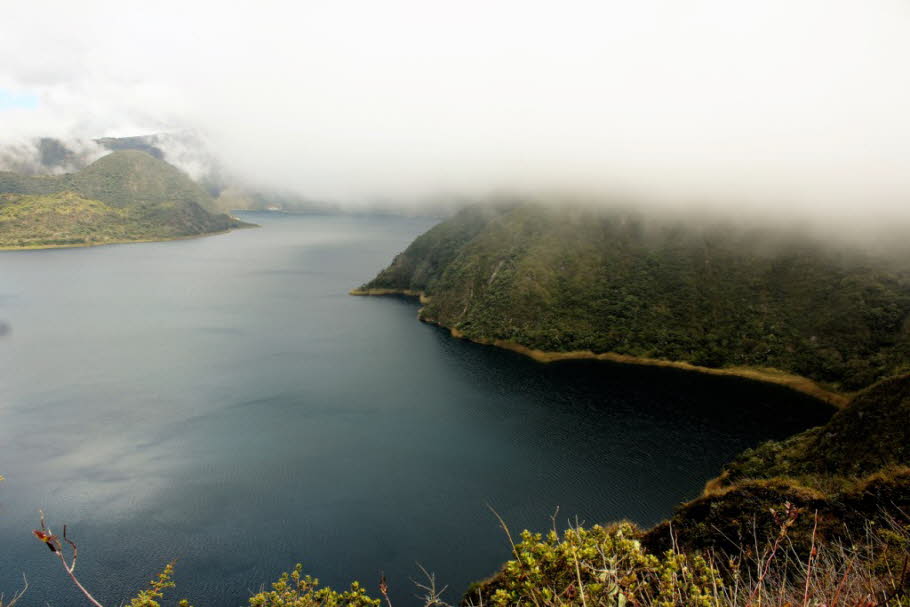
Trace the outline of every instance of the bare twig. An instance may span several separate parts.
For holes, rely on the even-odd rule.
[[[521,564],[521,558],[518,552],[514,541],[508,527],[503,519],[494,508],[490,504],[486,504],[488,508],[494,515],[498,521],[501,527],[505,532],[511,546],[513,555]]]
[[[28,581],[24,573],[23,574],[23,585],[22,589],[15,593],[13,595],[9,603],[3,603],[3,596],[4,595],[0,594],[0,607],[13,607],[22,597],[26,592],[29,586]],[[1,476],[0,480],[2,480]]]
[[[576,577],[578,584],[583,607],[587,607],[587,604],[585,595],[584,586],[581,577],[579,564],[577,556],[577,547],[572,552],[576,573]]]
[[[816,557],[817,553],[816,542],[816,536],[818,520],[818,511],[816,510],[814,514],[814,521],[812,535],[810,552],[807,561],[805,577],[805,582],[803,599],[802,603],[803,607],[808,605],[810,583],[813,561]]]
[[[382,571],[380,574],[379,590],[385,599],[388,605],[388,607],[392,607],[392,604],[388,594],[388,586],[386,577]]]
[[[500,525],[506,534],[511,547],[513,555],[518,563],[524,566],[525,564],[522,560],[519,552],[513,539],[508,527],[503,519],[493,507],[488,502],[487,506],[497,519]],[[532,589],[531,598],[535,605],[535,607],[540,607],[540,602]]]
[[[448,586],[438,589],[437,588],[435,573],[428,572],[420,563],[416,563],[427,580],[426,585],[412,579],[411,581],[424,593],[423,596],[415,595],[423,601],[423,607],[452,607],[440,598],[442,593],[446,591]]]
[[[46,523],[43,511],[39,510],[41,530],[35,530],[33,533],[37,538],[45,543],[49,548],[60,560],[65,570],[75,585],[92,604],[96,607],[103,607],[88,591],[74,575],[75,566],[78,553],[76,544],[66,536],[66,526],[64,526],[64,541],[71,547],[73,554],[69,563],[67,561],[63,551],[63,546],[58,536],[54,535]]]

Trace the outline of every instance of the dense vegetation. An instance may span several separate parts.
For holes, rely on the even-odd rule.
[[[841,391],[853,391],[910,368],[910,261],[886,259],[793,232],[741,228],[731,224],[699,224],[627,210],[551,209],[526,203],[508,206],[466,209],[420,237],[360,292],[410,291],[429,296],[420,316],[481,342],[508,342],[543,351],[612,352],[646,358],[684,361],[705,367],[772,367],[807,377]]]
[[[0,247],[68,246],[139,240],[168,239],[221,231],[245,225],[232,217],[215,211],[212,198],[188,177],[171,165],[139,151],[119,151],[103,157],[80,172],[58,176],[30,176],[0,172]]]
[[[464,607],[494,606],[499,607],[620,607],[627,606],[656,607],[808,607],[813,606],[894,607],[910,605],[910,585],[903,562],[910,543],[907,525],[894,524],[885,529],[868,531],[864,542],[854,544],[817,542],[810,553],[801,556],[791,550],[790,529],[799,518],[814,518],[791,504],[781,505],[775,534],[767,538],[752,537],[732,555],[686,550],[673,546],[661,552],[653,552],[640,541],[641,531],[629,523],[569,529],[561,534],[554,529],[545,535],[523,531],[520,542],[513,545],[512,557],[495,576],[474,585],[461,601]]]

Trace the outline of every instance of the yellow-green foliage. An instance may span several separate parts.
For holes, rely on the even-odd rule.
[[[53,195],[32,195],[0,194],[0,246],[38,246],[76,244],[84,244],[94,240],[101,242],[126,238],[129,234],[127,212],[123,209],[113,208],[100,201],[85,199],[71,191]]]
[[[320,587],[319,580],[307,575],[302,575],[302,564],[297,564],[292,572],[282,574],[278,580],[272,584],[272,590],[260,592],[250,597],[249,602],[250,607],[379,607],[380,600],[370,598],[363,587],[355,580],[348,591],[338,592],[329,587]],[[159,601],[163,598],[165,590],[176,586],[172,580],[175,563],[170,563],[149,583],[149,587],[141,591],[129,603],[129,607],[161,607]],[[187,600],[181,600],[178,607],[192,607]]]
[[[143,219],[142,214],[135,210],[113,207],[101,201],[87,199],[72,192],[63,192],[58,194],[38,195],[0,194],[0,247],[13,247],[57,246],[95,244],[135,239],[145,239],[175,235],[175,231],[161,227]]]
[[[514,559],[507,562],[500,573],[489,581],[478,585],[466,595],[466,600],[479,603],[481,599],[498,607],[555,605],[570,606],[645,604],[666,607],[685,605],[693,607],[713,605],[715,596],[722,586],[719,574],[699,555],[690,555],[668,551],[660,556],[647,553],[637,539],[638,531],[631,524],[622,523],[610,527],[572,528],[559,535],[553,530],[545,536],[527,531],[522,533],[521,542],[515,546]]]
[[[54,195],[32,195],[0,194],[0,199],[4,204],[0,208],[0,221],[14,221],[39,213],[52,213],[63,216],[74,215],[79,215],[85,218],[96,215],[108,214],[122,217],[125,212],[121,209],[115,209],[100,201],[86,199],[72,192],[62,192]]]
[[[164,202],[152,205],[119,207],[97,200],[88,199],[72,191],[45,195],[0,194],[0,248],[15,248],[92,245],[119,242],[170,239],[202,233],[205,229],[185,219],[183,211],[173,202]],[[226,224],[222,228],[230,227]]]
[[[136,597],[131,600],[130,607],[160,607],[159,599],[163,598],[164,590],[176,586],[172,580],[174,564],[170,562],[160,574],[154,580],[150,581],[148,589],[140,591]],[[190,607],[189,603],[184,600],[179,603],[180,607]]]
[[[775,534],[761,540],[758,536],[735,543],[731,555],[687,549],[676,546],[657,555],[638,541],[639,530],[627,523],[606,527],[568,529],[561,537],[554,531],[545,536],[525,531],[514,549],[514,557],[493,577],[476,585],[464,596],[464,606],[525,607],[761,607],[910,607],[910,572],[907,555],[910,548],[910,522],[890,519],[881,524],[870,524],[850,542],[812,541],[812,549],[802,556],[792,549],[790,533],[796,521],[807,513],[788,503],[777,506],[779,517]]]
[[[251,607],[379,607],[380,601],[369,597],[363,587],[357,582],[353,582],[349,590],[344,592],[338,592],[329,587],[319,587],[319,580],[307,575],[302,575],[302,565],[298,563],[291,573],[284,573],[277,582],[273,583],[271,591],[263,591],[251,597],[249,603]]]

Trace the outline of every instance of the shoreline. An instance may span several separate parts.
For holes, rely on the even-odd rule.
[[[771,368],[747,367],[734,367],[716,368],[699,366],[686,362],[635,356],[613,352],[597,353],[590,351],[573,351],[561,352],[537,350],[517,343],[498,339],[492,340],[474,338],[467,336],[457,329],[448,327],[434,320],[422,318],[418,315],[419,320],[448,330],[453,337],[482,345],[492,346],[518,353],[544,364],[553,362],[571,360],[597,360],[617,363],[670,368],[716,376],[730,376],[779,385],[814,398],[838,409],[843,409],[850,400],[851,395],[829,390],[806,377]],[[348,293],[354,296],[387,296],[394,295],[418,298],[421,304],[428,304],[429,298],[423,292],[406,289],[363,289],[357,288]]]
[[[0,246],[0,252],[17,251],[26,251],[96,247],[112,245],[116,245],[175,241],[196,239],[226,234],[236,230],[255,228],[261,227],[257,224],[248,224],[219,231],[188,235],[161,238],[141,239],[129,239],[113,240],[101,242],[91,242],[75,244],[60,244],[16,246]]]

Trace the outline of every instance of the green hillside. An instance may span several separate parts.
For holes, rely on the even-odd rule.
[[[0,171],[0,248],[90,245],[117,242],[179,238],[221,231],[246,225],[228,215],[216,212],[212,198],[187,176],[174,167],[145,153],[131,150],[115,152],[102,158],[79,172],[60,176],[27,176]]]
[[[867,476],[887,468],[910,466],[910,375],[883,380],[857,395],[848,407],[836,413],[826,425],[806,431],[783,441],[771,441],[747,451],[726,466],[717,486],[729,486],[744,479],[783,477],[793,478],[808,486],[822,490],[848,484],[855,478]]]
[[[745,228],[723,223],[701,224],[625,210],[555,209],[522,204],[495,208],[468,208],[422,235],[372,281],[353,293],[419,292],[428,296],[420,318],[438,323],[476,341],[520,346],[546,352],[616,353],[652,360],[684,361],[705,368],[775,369],[805,377],[840,392],[854,391],[910,366],[910,262],[883,259],[792,232]]]

